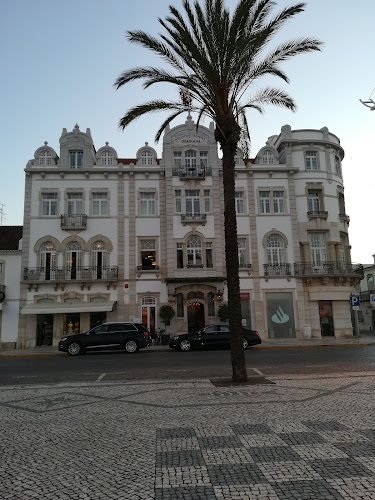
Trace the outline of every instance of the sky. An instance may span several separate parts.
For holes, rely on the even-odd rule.
[[[171,97],[170,89],[158,84],[145,91],[140,82],[131,83],[116,92],[113,87],[114,81],[123,70],[142,65],[161,66],[162,62],[149,52],[128,42],[125,35],[126,31],[140,29],[154,35],[164,31],[156,19],[167,16],[169,5],[182,6],[180,0],[8,0],[0,0],[0,65],[2,72],[0,83],[0,204],[3,208],[2,225],[23,225],[24,171],[27,161],[33,158],[35,150],[47,141],[59,155],[59,140],[63,127],[70,131],[77,122],[83,132],[90,127],[96,149],[108,142],[122,158],[134,158],[137,150],[147,141],[161,155],[161,142],[155,145],[154,137],[163,119],[163,115],[150,115],[135,122],[123,132],[118,129],[119,118],[132,106],[150,99]],[[279,134],[282,126],[287,123],[294,129],[304,128],[319,129],[325,126],[340,139],[346,154],[342,165],[345,189],[346,211],[350,217],[349,236],[352,249],[352,262],[372,263],[375,250],[374,222],[375,162],[375,113],[361,104],[359,100],[375,99],[374,42],[375,0],[360,0],[355,4],[348,0],[306,0],[306,10],[283,27],[273,44],[303,36],[317,37],[325,43],[322,52],[299,55],[282,66],[290,78],[290,85],[274,79],[260,83],[280,87],[292,95],[298,105],[296,113],[268,106],[262,116],[254,111],[247,114],[252,141],[251,158],[264,146],[268,136]],[[276,10],[297,2],[286,0],[276,0]],[[226,0],[228,7],[234,7],[236,0]],[[186,118],[171,123],[177,126]]]

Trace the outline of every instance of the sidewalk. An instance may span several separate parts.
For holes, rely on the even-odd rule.
[[[375,345],[375,334],[371,335],[372,334],[367,332],[359,337],[335,339],[337,338],[328,337],[316,339],[297,339],[293,338],[289,339],[271,339],[263,340],[261,345],[252,347],[249,349],[270,349],[293,348],[313,348],[331,346],[342,347],[359,345],[357,346]],[[21,349],[4,350],[0,350],[0,358],[5,357],[18,357],[41,356],[63,356],[67,353],[59,352],[57,346],[45,346],[43,347],[37,347]],[[172,352],[168,345],[154,345],[142,350],[142,352]]]

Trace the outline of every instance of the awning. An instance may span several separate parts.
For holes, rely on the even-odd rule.
[[[37,303],[29,304],[23,307],[20,313],[26,315],[29,314],[49,314],[72,313],[94,312],[113,311],[114,301],[109,302],[78,303]]]

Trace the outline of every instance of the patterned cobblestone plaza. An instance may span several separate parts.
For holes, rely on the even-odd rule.
[[[280,376],[245,386],[228,386],[209,380],[66,384],[4,387],[0,389],[1,432],[0,499],[120,499],[124,500],[257,499],[283,500],[300,499],[375,499],[375,425],[374,410],[375,376],[369,372],[350,375],[315,377]]]

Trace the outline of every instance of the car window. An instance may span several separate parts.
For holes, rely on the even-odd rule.
[[[124,332],[125,330],[125,326],[122,324],[111,324],[109,325],[108,326],[108,332]]]
[[[89,331],[89,334],[96,334],[105,333],[107,331],[108,325],[100,325],[96,327]]]
[[[217,329],[214,325],[210,326],[209,326],[205,328],[204,332],[207,333],[213,333],[218,330]]]
[[[124,326],[124,331],[138,331],[138,330],[135,325],[131,324],[127,324],[125,325]]]
[[[221,332],[225,332],[229,333],[230,329],[229,330],[229,325],[220,325],[220,330]]]

